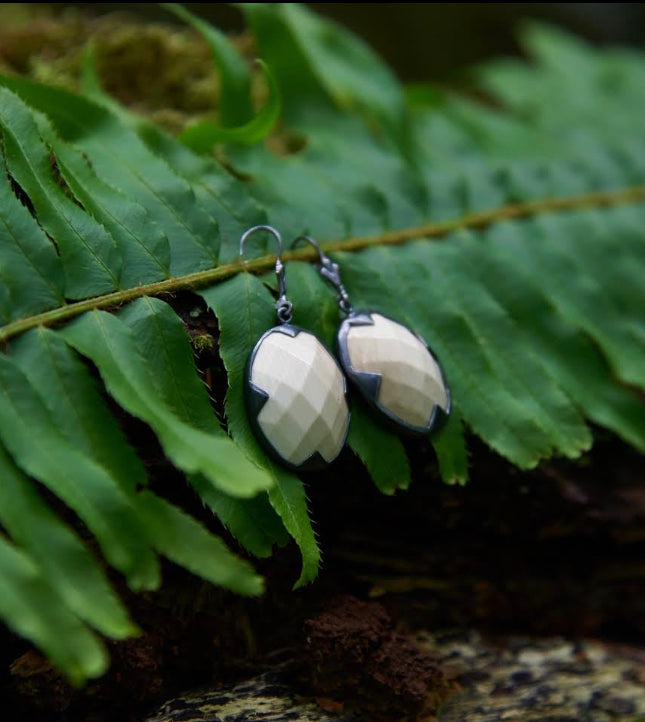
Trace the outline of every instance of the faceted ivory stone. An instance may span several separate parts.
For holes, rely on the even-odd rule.
[[[276,330],[265,336],[255,354],[250,374],[251,383],[258,389],[269,396],[257,417],[258,425],[268,441],[288,463],[299,466],[317,451],[326,462],[332,462],[340,452],[344,443],[349,422],[349,412],[345,396],[344,376],[335,360],[315,336],[302,330],[294,336]]]
[[[349,325],[346,341],[349,359],[354,372],[376,374],[381,377],[376,402],[398,419],[410,425],[423,428],[428,427],[435,405],[449,412],[449,396],[438,364],[424,343],[406,327],[376,313],[370,313],[374,325]]]

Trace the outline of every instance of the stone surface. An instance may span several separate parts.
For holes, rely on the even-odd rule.
[[[279,327],[264,337],[256,351],[250,374],[250,381],[256,388],[268,394],[268,398],[257,417],[257,423],[267,440],[287,462],[296,466],[304,463],[317,451],[326,462],[332,462],[343,447],[349,422],[349,412],[345,396],[345,384],[343,375],[336,361],[316,337],[302,329],[295,337],[282,332]]]
[[[266,722],[366,722],[365,718],[356,711],[339,711],[325,711],[324,701],[302,696],[294,686],[292,665],[281,663],[269,670],[227,688],[190,693],[162,705],[152,717],[147,718],[144,722],[249,722],[254,719]]]
[[[518,636],[506,637],[485,637],[475,631],[454,630],[441,633],[418,632],[413,639],[421,648],[437,654],[447,672],[451,668],[461,691],[450,698],[441,711],[438,722],[491,722],[495,720],[507,720],[514,722],[639,722],[645,713],[645,654],[643,649],[594,640],[569,640],[557,637],[537,639]]]
[[[518,722],[640,722],[645,716],[645,650],[591,640],[568,641],[560,638],[532,639],[515,636],[486,638],[476,631],[454,630],[432,632],[418,631],[410,635],[411,642],[434,656],[455,684],[456,691],[441,708],[437,716],[422,715],[417,722],[497,722],[501,720]],[[345,704],[343,699],[331,700],[304,696],[288,667],[274,664],[270,670],[231,686],[191,693],[166,703],[147,722],[246,722],[252,719],[261,719],[265,722],[371,722],[384,718]]]
[[[406,327],[379,314],[371,313],[373,325],[353,325],[349,327],[346,340],[349,359],[354,371],[361,373],[378,374],[381,378],[377,400],[378,404],[388,410],[398,420],[415,427],[426,427],[436,405],[447,412],[449,408],[449,396],[438,364],[423,342]]]

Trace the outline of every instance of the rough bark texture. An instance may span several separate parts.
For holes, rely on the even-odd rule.
[[[392,628],[392,620],[383,606],[378,603],[361,601],[349,595],[342,595],[331,600],[326,611],[304,623],[304,677],[308,686],[327,709],[350,707],[356,707],[376,718],[416,718],[422,714],[436,713],[441,703],[452,689],[434,655],[420,649],[406,637]]]

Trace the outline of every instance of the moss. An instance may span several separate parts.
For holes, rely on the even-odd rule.
[[[200,354],[206,351],[212,351],[216,346],[216,340],[212,335],[208,334],[200,334],[192,337],[192,342],[194,349],[197,354]]]
[[[45,4],[4,4],[1,9],[0,36],[0,71],[19,75],[72,90],[79,90],[83,55],[90,39],[94,45],[97,69],[103,85],[107,91],[125,105],[171,131],[178,132],[190,121],[203,115],[216,113],[219,93],[219,76],[212,62],[209,48],[202,38],[190,28],[160,23],[140,23],[133,14],[118,12],[96,17],[76,8],[68,8],[61,12]],[[235,40],[243,51],[251,50],[248,38]]]

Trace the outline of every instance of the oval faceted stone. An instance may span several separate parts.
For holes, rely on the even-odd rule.
[[[337,362],[315,336],[295,326],[283,325],[270,330],[259,341],[252,354],[248,376],[256,427],[269,445],[285,461],[292,466],[316,465],[316,461],[329,463],[335,459],[344,445],[349,423],[349,411],[345,396],[345,379]]]
[[[348,375],[359,387],[368,400],[383,412],[393,421],[412,431],[428,432],[434,423],[437,406],[447,414],[450,409],[450,396],[440,367],[424,341],[406,327],[378,313],[360,313],[345,319],[339,331],[339,344],[343,365]]]

